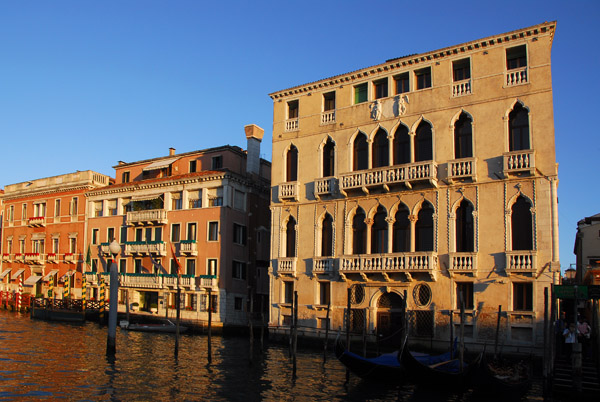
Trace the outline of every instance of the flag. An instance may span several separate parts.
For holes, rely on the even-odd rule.
[[[88,246],[86,255],[86,259],[85,261],[88,266],[92,265],[91,264],[91,249],[89,244]]]
[[[175,261],[177,265],[177,274],[180,275],[182,270],[181,265],[177,258],[176,259],[176,254],[175,249],[173,243],[171,243],[172,257]]]

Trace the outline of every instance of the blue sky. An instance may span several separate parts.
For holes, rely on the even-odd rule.
[[[243,126],[254,122],[265,129],[261,156],[271,161],[272,103],[267,93],[379,63],[402,55],[424,52],[553,20],[558,20],[552,55],[556,146],[559,165],[560,254],[563,270],[576,261],[572,251],[577,220],[600,212],[600,183],[596,158],[600,155],[600,132],[587,121],[598,112],[600,85],[596,77],[600,59],[600,48],[593,30],[600,19],[600,1],[469,1],[456,2],[388,1],[186,1],[57,1],[5,1],[0,3],[0,151],[0,187],[27,180],[89,169],[114,176],[114,164],[167,155],[169,146],[183,152],[226,144],[246,147]]]

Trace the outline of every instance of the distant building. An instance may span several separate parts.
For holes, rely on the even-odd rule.
[[[577,233],[575,238],[574,253],[576,256],[576,282],[596,285],[600,285],[600,213],[592,216],[581,219],[577,224]]]
[[[458,324],[461,293],[466,311],[466,340],[480,347],[494,339],[498,306],[504,310],[500,338],[505,350],[522,348],[542,353],[544,292],[559,276],[557,193],[557,167],[555,155],[551,71],[551,49],[556,22],[550,22],[429,52],[392,59],[383,63],[271,93],[274,104],[272,175],[271,282],[270,330],[286,332],[291,321],[294,292],[298,292],[299,324],[307,335],[321,336],[328,322],[331,328],[345,327],[347,296],[350,289],[350,329],[373,339],[397,341],[396,335],[403,324],[402,307],[406,301],[411,340],[444,343],[450,339],[450,323]]]
[[[98,273],[108,273],[110,260],[108,244],[116,239],[123,249],[117,260],[121,283],[119,296],[120,310],[124,312],[126,300],[135,309],[175,317],[178,267],[175,257],[181,265],[180,285],[182,290],[181,307],[183,318],[204,320],[208,318],[208,295],[213,296],[213,321],[219,325],[247,324],[251,299],[257,312],[268,303],[269,201],[270,163],[261,159],[259,155],[263,131],[257,125],[246,126],[248,152],[231,145],[177,154],[172,147],[167,156],[115,165],[116,181],[114,185],[87,191],[86,196],[88,219],[86,248],[91,248],[89,262],[85,268],[91,297],[98,298]]]
[[[3,214],[1,278],[0,290],[17,291],[20,278],[24,283],[24,293],[34,295],[60,299],[64,297],[80,298],[84,257],[86,213],[85,191],[109,185],[110,177],[91,171],[82,171],[73,173],[29,181],[5,186],[1,199]]]

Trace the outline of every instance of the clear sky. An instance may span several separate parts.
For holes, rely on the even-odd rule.
[[[598,109],[600,46],[594,28],[600,21],[600,1],[511,1],[341,1],[231,1],[135,0],[0,1],[0,186],[87,169],[114,176],[114,167],[120,159],[127,162],[167,155],[169,146],[183,152],[227,144],[246,147],[243,125],[254,123],[266,129],[261,156],[271,161],[272,102],[267,93],[381,63],[390,58],[433,50],[557,19],[552,55],[556,149],[559,168],[560,253],[563,270],[576,261],[572,251],[577,220],[600,212],[600,181],[599,174],[600,132],[593,124]]]

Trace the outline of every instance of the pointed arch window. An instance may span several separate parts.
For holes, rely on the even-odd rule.
[[[419,252],[426,251],[433,251],[434,237],[433,214],[434,210],[430,203],[424,202],[418,214],[415,226],[415,251]]]
[[[294,218],[290,217],[287,223],[286,228],[286,257],[296,257],[296,222]]]
[[[409,132],[407,127],[401,124],[397,129],[394,136],[393,145],[393,149],[394,165],[406,164],[411,162],[410,153],[410,137]]]
[[[359,133],[356,137],[353,144],[353,171],[368,169],[368,144],[366,135],[363,133]]]
[[[335,143],[329,138],[323,148],[323,177],[327,177],[334,176],[335,166]]]
[[[380,205],[378,208],[373,220],[373,224],[371,228],[371,253],[376,254],[383,253],[387,253],[388,235],[388,225],[386,220],[387,216],[387,212],[384,207]]]
[[[513,151],[526,150],[530,149],[529,126],[528,110],[524,108],[522,104],[517,103],[509,115],[509,151]]]
[[[428,161],[433,159],[432,129],[431,125],[423,120],[419,125],[416,131],[415,144],[415,154],[414,158],[415,162]]]
[[[393,252],[410,252],[410,229],[409,212],[408,208],[403,204],[398,210],[395,215],[395,220],[393,228]]]
[[[463,199],[456,211],[456,252],[474,252],[474,230],[473,213],[474,209],[472,204],[468,200]]]
[[[389,166],[389,142],[387,134],[384,130],[380,128],[376,134],[374,138],[373,145],[373,168],[380,167]]]
[[[353,234],[353,254],[366,254],[366,249],[367,239],[366,234],[367,226],[365,222],[366,216],[364,210],[361,208],[359,208],[353,218],[352,232]]]
[[[533,250],[533,228],[532,221],[531,206],[527,199],[521,195],[517,199],[511,209],[511,222],[512,244],[512,250]]]
[[[472,149],[472,121],[470,117],[465,113],[461,113],[459,118],[454,125],[455,159],[465,158],[469,158],[473,156]]]
[[[333,219],[331,215],[327,213],[324,218],[322,223],[321,236],[321,256],[326,257],[333,256]]]
[[[293,144],[287,152],[286,178],[286,182],[292,182],[297,181],[298,165],[298,150]]]

